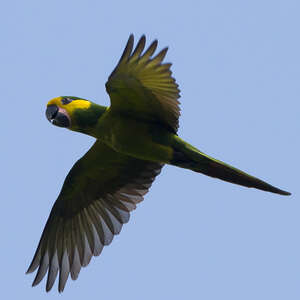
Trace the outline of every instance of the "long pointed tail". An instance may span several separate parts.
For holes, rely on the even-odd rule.
[[[177,136],[175,136],[173,146],[174,153],[173,158],[170,162],[170,164],[195,171],[209,176],[218,178],[225,181],[236,184],[251,188],[255,188],[266,191],[283,195],[292,195],[288,192],[275,187],[261,180],[246,173],[223,162],[215,159],[203,153],[194,147],[189,144],[185,142]]]

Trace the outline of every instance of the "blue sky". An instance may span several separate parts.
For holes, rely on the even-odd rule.
[[[0,230],[2,262],[0,274],[2,295],[11,299],[40,299],[44,297],[62,299],[55,288],[46,296],[44,282],[35,288],[30,288],[34,276],[24,274],[32,257],[49,213],[69,169],[87,150],[93,142],[93,138],[51,126],[45,117],[45,105],[48,100],[59,95],[73,95],[83,97],[105,105],[110,104],[103,85],[119,58],[130,33],[134,33],[136,38],[145,33],[149,43],[157,37],[160,47],[170,46],[166,60],[173,63],[172,69],[181,90],[182,113],[179,134],[201,150],[293,193],[290,198],[229,184],[185,170],[167,166],[121,232],[99,257],[93,259],[88,267],[82,270],[76,282],[69,280],[62,297],[70,299],[81,299],[88,296],[103,299],[228,299],[232,300],[299,299],[300,268],[299,135],[300,54],[299,31],[299,1],[156,1],[29,1],[4,1],[0,11],[2,116],[0,120],[2,131],[1,179],[2,201]]]

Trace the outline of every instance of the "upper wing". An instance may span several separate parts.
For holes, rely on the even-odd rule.
[[[116,152],[100,141],[96,141],[92,147],[72,168],[66,178],[62,189],[53,207],[43,232],[37,249],[27,273],[38,270],[32,285],[37,285],[48,271],[46,290],[49,291],[52,287],[59,271],[59,292],[63,291],[69,272],[73,280],[77,279],[81,267],[87,265],[93,255],[99,255],[104,245],[110,244],[114,235],[119,233],[123,224],[129,221],[129,212],[135,208],[137,203],[143,200],[143,195],[147,193],[156,176],[160,173],[162,165],[133,158]]]
[[[106,83],[106,88],[111,100],[111,109],[114,111],[121,111],[131,115],[133,117],[161,123],[175,133],[178,128],[178,119],[180,114],[179,101],[179,90],[170,70],[171,63],[162,63],[168,49],[164,48],[155,57],[151,58],[157,47],[157,40],[155,40],[143,54],[145,43],[145,36],[141,37],[133,52],[133,46],[134,40],[133,35],[130,35],[127,44],[119,62]]]

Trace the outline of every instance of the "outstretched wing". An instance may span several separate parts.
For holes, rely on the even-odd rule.
[[[167,127],[176,134],[178,127],[178,119],[180,114],[179,101],[179,90],[170,70],[171,63],[162,63],[168,49],[164,48],[156,56],[152,57],[157,47],[157,40],[154,41],[144,53],[146,38],[142,35],[133,52],[134,36],[130,35],[125,49],[119,62],[106,83],[106,88],[111,100],[111,110],[125,113],[135,118],[143,119],[149,121],[158,122]]]
[[[66,178],[60,194],[53,207],[43,232],[37,249],[27,273],[38,270],[32,285],[36,285],[41,281],[48,271],[46,287],[47,292],[51,289],[59,271],[59,291],[62,292],[69,275],[73,280],[77,279],[81,267],[87,265],[92,257],[100,254],[104,245],[110,244],[114,235],[119,233],[124,223],[128,222],[130,216],[129,212],[136,208],[136,204],[143,200],[143,195],[147,193],[156,176],[160,173],[162,165],[133,158],[116,152],[98,139],[90,150],[73,166]]]

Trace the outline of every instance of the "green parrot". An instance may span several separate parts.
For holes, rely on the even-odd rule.
[[[111,102],[111,107],[101,106],[85,99],[71,96],[56,97],[48,102],[45,116],[52,124],[92,136],[97,139],[87,153],[75,163],[66,178],[60,193],[51,211],[36,251],[27,273],[37,270],[33,285],[37,285],[47,273],[46,292],[51,289],[59,272],[58,291],[63,292],[69,273],[73,280],[77,279],[81,268],[88,265],[92,256],[98,256],[105,245],[110,244],[114,235],[119,234],[123,224],[129,221],[130,213],[142,199],[165,163],[194,171],[229,182],[282,195],[291,194],[205,154],[177,136],[179,112],[179,90],[170,70],[171,63],[162,63],[168,49],[165,48],[155,55],[157,39],[144,51],[146,39],[142,36],[133,50],[134,38],[131,34],[124,51],[117,65],[109,77],[106,86]]]

